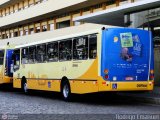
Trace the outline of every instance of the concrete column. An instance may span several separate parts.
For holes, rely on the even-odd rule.
[[[116,6],[119,6],[120,2],[120,0],[116,0]]]
[[[70,26],[74,26],[73,19],[73,15],[71,13],[70,18],[71,16],[70,22]]]
[[[147,11],[145,11],[141,12],[132,14],[130,14],[130,21],[132,21],[131,25],[127,27],[129,27],[136,28],[140,26],[143,26],[144,23],[147,23],[146,14],[147,16]]]
[[[50,29],[49,21],[47,19],[47,31],[51,30]]]
[[[58,29],[57,28],[57,23],[56,25],[57,21],[56,23],[56,18],[54,18],[54,30]]]

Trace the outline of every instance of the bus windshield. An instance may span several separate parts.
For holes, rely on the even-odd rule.
[[[3,65],[4,57],[4,50],[0,50],[0,65]]]

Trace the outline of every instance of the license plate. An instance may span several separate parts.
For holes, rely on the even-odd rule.
[[[125,80],[129,81],[133,81],[135,79],[132,77],[126,77]]]

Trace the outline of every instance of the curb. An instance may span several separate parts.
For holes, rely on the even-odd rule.
[[[153,104],[160,105],[160,98],[146,97],[141,97],[129,96],[130,97],[131,97],[137,101],[140,102]]]
[[[127,97],[128,97],[133,100],[137,102],[146,103],[154,104],[159,105],[160,105],[160,97],[152,97],[148,96],[146,97],[142,95],[143,96],[138,96],[134,94],[120,94],[120,96]]]
[[[125,93],[120,93],[121,96],[125,97],[129,97],[134,100],[138,102],[152,104],[160,105],[160,87],[154,87],[154,90],[149,92],[150,93],[141,93],[131,92],[127,92],[124,94]]]

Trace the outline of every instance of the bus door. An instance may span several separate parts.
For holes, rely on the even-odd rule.
[[[153,54],[152,37],[151,33],[147,31],[135,29],[121,28],[111,28],[113,29],[104,30],[102,34],[102,56],[101,65],[102,63],[101,70],[101,74],[104,79],[112,82],[116,82],[145,81],[152,80],[154,79],[153,70]]]
[[[16,49],[18,50],[14,50],[12,57],[13,70],[15,73],[18,69],[19,71],[20,65],[20,49]]]

